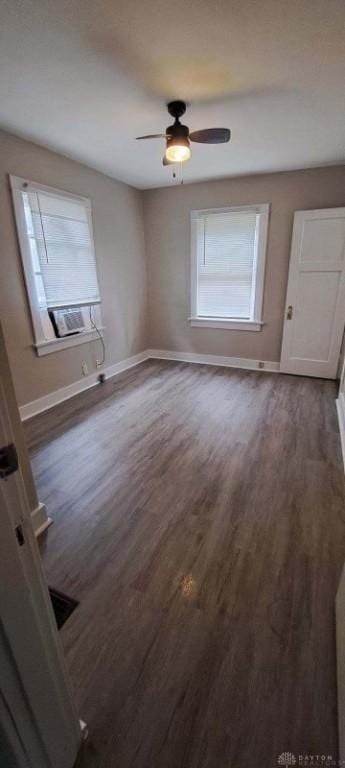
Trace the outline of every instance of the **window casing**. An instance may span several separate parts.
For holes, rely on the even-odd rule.
[[[192,250],[191,273],[191,313],[190,322],[192,326],[260,331],[263,324],[262,312],[265,264],[269,213],[269,204],[262,204],[205,210],[191,211],[191,242]]]
[[[11,175],[10,179],[20,248],[34,334],[34,345],[39,356],[89,341],[98,336],[93,324],[103,331],[91,215],[91,204],[89,200],[66,192],[31,182]],[[74,307],[80,309],[84,323],[84,330],[73,335],[57,337],[48,311]]]

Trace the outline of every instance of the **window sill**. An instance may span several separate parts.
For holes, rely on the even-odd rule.
[[[214,318],[209,317],[205,318],[199,317],[190,317],[189,319],[191,327],[201,327],[219,329],[254,331],[261,331],[262,327],[265,324],[261,321],[245,320],[238,320]]]
[[[94,330],[84,331],[84,332],[67,337],[53,339],[51,340],[39,342],[33,345],[38,356],[42,356],[48,354],[60,351],[63,349],[76,346],[99,339],[98,333]],[[99,329],[103,337],[104,328],[102,325]]]

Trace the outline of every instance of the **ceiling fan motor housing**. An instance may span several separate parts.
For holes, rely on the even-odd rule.
[[[189,144],[189,129],[187,126],[183,125],[177,122],[172,125],[167,127],[166,131],[167,137],[167,147],[174,144],[178,143],[182,139],[183,144]]]

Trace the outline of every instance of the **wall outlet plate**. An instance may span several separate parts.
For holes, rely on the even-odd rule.
[[[87,363],[84,362],[82,365],[82,372],[83,376],[87,376],[88,374],[88,367]]]

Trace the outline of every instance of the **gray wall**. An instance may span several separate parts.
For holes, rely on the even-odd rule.
[[[279,362],[293,218],[294,210],[345,205],[345,166],[309,170],[243,177],[147,191],[144,194],[145,234],[149,271],[149,330],[150,346],[161,349],[240,357]],[[260,332],[191,328],[187,319],[190,313],[190,211],[195,209],[267,202],[271,203],[265,283],[263,318],[266,324]]]
[[[103,321],[106,327],[105,336],[107,348],[106,365],[110,365],[142,350],[147,346],[147,295],[142,193],[80,164],[38,146],[0,131],[0,254],[1,258],[0,311],[18,402],[24,404],[80,379],[82,375],[81,364],[86,361],[90,373],[95,370],[95,362],[100,353],[99,342],[94,341],[38,358],[32,346],[33,336],[22,271],[8,179],[8,174],[13,174],[91,198],[96,252],[102,300]]]

